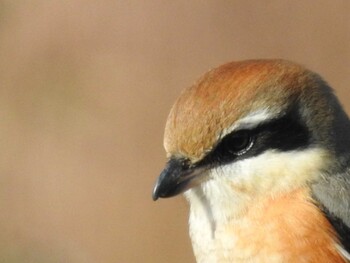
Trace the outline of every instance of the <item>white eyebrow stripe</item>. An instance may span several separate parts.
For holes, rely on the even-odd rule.
[[[246,116],[239,120],[229,128],[223,130],[223,131],[220,135],[220,139],[224,137],[228,134],[229,134],[235,130],[247,129],[251,129],[261,124],[269,121],[275,118],[276,118],[277,114],[276,112],[273,112],[267,109],[262,109],[257,111],[256,111]]]

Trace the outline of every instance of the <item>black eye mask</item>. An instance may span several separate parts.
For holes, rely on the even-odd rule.
[[[258,155],[269,149],[275,149],[281,151],[290,151],[302,148],[306,148],[310,143],[310,133],[306,126],[301,121],[300,116],[296,110],[292,110],[279,118],[273,119],[252,129],[248,129],[235,131],[225,136],[202,161],[196,164],[196,166],[215,166],[224,164]]]

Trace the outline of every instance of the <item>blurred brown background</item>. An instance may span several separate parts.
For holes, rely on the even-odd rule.
[[[154,202],[150,198],[153,185],[166,160],[162,145],[163,129],[168,112],[180,90],[194,82],[198,76],[212,67],[233,60],[280,57],[299,62],[319,73],[334,87],[349,113],[350,53],[350,0],[250,1],[104,1],[83,0],[67,1],[52,0],[14,1],[0,1],[0,202],[0,262],[85,262],[89,263],[130,262],[194,262],[187,230],[187,206],[182,197]]]

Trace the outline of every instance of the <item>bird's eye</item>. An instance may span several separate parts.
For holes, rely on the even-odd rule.
[[[241,131],[234,132],[224,137],[216,147],[201,161],[199,165],[206,163],[227,163],[233,160],[239,156],[243,155],[249,151],[253,147],[254,141],[254,134],[249,130],[239,130]]]
[[[245,153],[251,148],[253,144],[253,140],[249,130],[242,130],[230,135],[224,139],[224,143],[226,147],[229,151],[230,152],[236,155],[241,155]]]

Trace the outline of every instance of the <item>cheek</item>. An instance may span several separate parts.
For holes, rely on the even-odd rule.
[[[321,174],[321,170],[327,165],[329,159],[323,150],[319,149],[308,149],[310,150],[283,152],[271,151],[267,151],[259,156],[243,160],[217,168],[211,172],[214,180],[224,180],[230,182],[231,186],[237,191],[241,191],[253,193],[264,193],[269,190],[273,194],[279,191],[292,190],[306,184],[306,183],[315,179]]]

